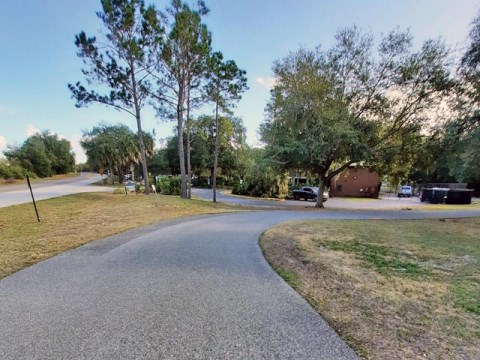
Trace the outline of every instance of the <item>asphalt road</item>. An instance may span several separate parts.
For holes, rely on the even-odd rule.
[[[96,186],[89,186],[93,183],[102,179],[102,175],[91,173],[83,173],[78,176],[66,179],[46,181],[47,182],[36,182],[32,183],[32,187],[35,199],[36,200],[40,200],[83,192],[91,192],[112,191],[112,189],[108,187]],[[32,201],[30,191],[27,185],[23,184],[24,185],[6,185],[0,187],[0,207],[4,207],[14,205],[30,202]]]
[[[380,199],[338,198],[330,198],[324,203],[326,208],[333,209],[352,209],[365,210],[388,209],[415,208],[423,206],[427,204],[420,202],[419,198],[414,197],[408,198],[399,198],[394,195]],[[253,198],[235,196],[224,194],[222,190],[217,190],[217,201],[231,204],[260,207],[263,208],[289,209],[296,208],[311,208],[315,207],[315,201],[305,201],[289,200],[281,201]],[[205,200],[212,200],[212,189],[206,189],[192,188],[192,195]]]
[[[259,211],[253,212],[199,217],[136,229],[120,235],[97,241],[29,267],[0,281],[0,359],[314,359],[356,359],[355,355],[314,310],[270,268],[262,256],[257,240],[263,231],[280,222],[297,219],[339,219],[410,218],[478,216],[479,212],[437,212],[433,213],[398,211]]]

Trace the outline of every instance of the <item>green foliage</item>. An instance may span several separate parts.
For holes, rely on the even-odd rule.
[[[159,174],[163,175],[172,174],[170,169],[169,167],[169,163],[166,154],[166,149],[160,149],[156,151],[150,159],[148,163],[149,169],[155,174]]]
[[[89,162],[84,163],[76,164],[75,169],[76,172],[93,172],[96,170],[87,163]]]
[[[243,189],[239,188],[240,191],[245,191],[249,195],[261,197],[273,197],[284,198],[288,193],[288,176],[285,174],[278,171],[274,164],[267,159],[265,159],[254,163],[248,170],[245,176],[244,184],[242,184]]]
[[[248,195],[248,188],[246,183],[236,182],[238,183],[234,183],[232,190],[232,194],[237,195]]]
[[[241,163],[242,157],[237,155],[242,153],[247,146],[245,142],[246,135],[245,134],[246,130],[241,119],[230,116],[220,116],[218,119],[219,130],[218,137],[218,165],[222,170],[222,174],[226,176],[231,176],[238,175],[238,171],[242,168]],[[192,168],[193,172],[199,175],[203,172],[212,169],[214,165],[214,159],[216,136],[215,118],[211,116],[203,115],[192,123]]]
[[[472,187],[477,186],[477,192],[480,191],[480,168],[477,166],[480,161],[480,124],[480,118],[478,113],[474,110],[473,115],[462,118],[451,119],[438,128],[436,132],[429,136],[422,137],[421,147],[417,151],[418,155],[410,173],[409,178],[414,181],[420,183],[452,183],[456,182],[467,183]]]
[[[209,12],[202,1],[198,1],[196,8],[192,8],[186,3],[180,0],[172,0],[166,11],[170,27],[166,29],[158,26],[151,26],[157,35],[156,40],[150,49],[149,56],[156,61],[151,73],[157,87],[151,91],[151,95],[156,101],[155,106],[159,115],[163,118],[177,120],[177,154],[181,179],[181,198],[187,198],[187,182],[184,145],[184,135],[185,109],[187,120],[187,140],[189,136],[189,109],[203,101],[203,95],[200,91],[202,82],[206,77],[206,61],[211,51],[211,34],[201,19]],[[156,18],[152,18],[157,24],[165,16],[157,12]]]
[[[245,143],[245,128],[241,119],[229,116],[223,116],[219,118],[221,132],[219,136],[219,165],[222,169],[222,173],[227,179],[245,172],[246,151],[247,147]],[[197,119],[192,121],[191,150],[192,148],[191,163],[192,172],[198,177],[205,173],[210,173],[213,167],[215,142],[215,122],[213,116],[202,115]],[[178,156],[178,140],[176,135],[167,140],[166,148],[157,151],[151,163],[159,174],[180,174],[180,166]]]
[[[480,16],[476,15],[478,16],[472,21],[469,35],[470,43],[467,48],[461,59],[461,65],[465,70],[474,72],[478,71],[480,63],[480,49],[478,45],[480,44]]]
[[[24,168],[28,173],[33,173],[40,177],[46,177],[58,174],[65,174],[74,171],[75,159],[71,147],[70,142],[64,139],[59,139],[58,135],[46,131],[42,133],[33,135],[26,140],[20,147],[10,147],[5,154],[11,165],[17,167],[16,172],[20,171],[18,168]]]
[[[394,172],[397,177],[404,176],[413,162],[410,154],[414,154],[419,131],[426,126],[424,113],[433,108],[453,86],[449,73],[448,51],[440,41],[426,41],[418,52],[412,51],[412,38],[408,32],[393,31],[382,38],[377,54],[373,53],[373,37],[354,28],[339,30],[335,38],[337,43],[330,49],[323,52],[320,48],[312,51],[302,49],[274,63],[273,70],[276,80],[267,109],[267,118],[261,127],[261,135],[271,155],[286,169],[309,172],[319,177],[319,187],[353,163],[361,163]],[[320,200],[317,206],[322,206]]]
[[[86,66],[82,71],[89,85],[94,84],[105,90],[103,94],[87,88],[79,82],[68,85],[77,107],[84,107],[94,103],[100,103],[128,113],[135,118],[137,124],[138,146],[140,152],[144,180],[148,181],[147,159],[141,122],[141,109],[145,103],[149,92],[150,84],[147,77],[148,59],[146,52],[148,47],[154,43],[157,37],[153,27],[158,25],[156,21],[156,10],[151,6],[145,7],[143,0],[101,0],[102,11],[97,13],[104,26],[103,32],[104,38],[101,44],[97,43],[96,37],[89,37],[82,31],[75,38],[75,44],[78,49],[77,55],[81,58]]]
[[[158,184],[161,193],[165,195],[180,195],[181,193],[181,181],[180,177],[176,176],[172,177],[164,177],[160,178],[157,184]]]
[[[469,37],[470,41],[461,59],[459,70],[459,76],[455,96],[451,104],[453,112],[452,118],[439,129],[436,144],[439,150],[437,156],[434,157],[434,169],[441,177],[460,182],[468,182],[470,186],[475,187],[476,193],[480,194],[480,169],[478,165],[480,161],[479,151],[480,147],[480,67],[480,15],[476,16],[471,25]]]
[[[8,163],[9,162],[4,159],[0,159],[0,178],[6,179],[24,179],[24,177],[27,172],[27,171],[18,165],[12,165]],[[29,173],[29,176],[34,177],[36,177],[35,174]]]
[[[205,177],[193,177],[192,180],[192,186],[202,188],[209,188],[210,186],[209,182],[209,178]]]
[[[219,52],[215,52],[208,58],[209,80],[206,89],[207,96],[211,102],[215,103],[215,122],[214,126],[215,132],[215,139],[213,169],[212,173],[213,183],[213,201],[216,202],[216,184],[220,142],[220,136],[222,133],[221,123],[219,117],[219,110],[228,111],[234,101],[238,101],[241,97],[241,93],[247,89],[247,80],[245,76],[246,72],[238,68],[235,62],[231,60],[227,61],[223,61],[223,55]]]
[[[246,71],[239,69],[235,62],[232,60],[224,60],[222,52],[214,52],[207,60],[208,71],[207,75],[209,81],[206,87],[206,93],[211,102],[225,111],[231,107],[235,101],[241,100],[241,94],[248,89],[246,76]]]
[[[459,182],[463,182],[468,183],[470,187],[474,189],[477,195],[480,194],[480,169],[479,165],[480,161],[480,119],[479,112],[475,111],[473,115],[460,119],[450,120],[445,126],[444,131],[443,144],[444,152],[437,162],[438,166],[446,169],[449,176]]]
[[[234,194],[243,195],[284,198],[288,197],[289,188],[288,185],[288,176],[280,166],[275,162],[268,158],[266,151],[264,149],[250,148],[246,148],[238,154],[241,158],[239,167],[242,169],[234,178],[232,192]]]
[[[131,171],[132,167],[140,160],[141,156],[137,141],[137,135],[132,132],[127,126],[119,124],[120,125],[99,125],[88,131],[84,131],[80,144],[86,153],[88,165],[102,173],[106,170],[109,170],[113,180],[114,171],[118,174],[119,182],[123,182],[124,175]],[[154,142],[152,135],[144,132],[143,136],[146,156],[150,157],[153,154]]]

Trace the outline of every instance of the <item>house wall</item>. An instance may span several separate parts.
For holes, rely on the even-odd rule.
[[[366,168],[349,168],[332,179],[330,187],[330,195],[334,197],[337,196],[367,197],[377,198],[379,189],[380,177],[376,172]]]

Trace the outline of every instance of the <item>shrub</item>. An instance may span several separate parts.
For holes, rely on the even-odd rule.
[[[209,182],[209,178],[207,177],[195,177],[193,178],[192,179],[192,186],[202,188],[208,188],[210,187]]]
[[[159,187],[159,190],[162,194],[167,195],[180,195],[181,191],[181,182],[180,177],[176,176],[174,177],[165,177],[160,179],[157,183]]]
[[[10,165],[4,162],[0,163],[0,176],[4,179],[9,179],[13,178],[13,173],[11,168]]]
[[[248,190],[245,183],[240,184],[240,182],[239,182],[235,184],[234,183],[232,190],[232,194],[241,195],[246,195],[248,194]]]
[[[123,188],[116,188],[113,193],[119,195],[125,195],[125,189]]]
[[[6,160],[2,160],[4,161],[0,161],[0,178],[7,179],[24,179],[25,175],[26,174],[27,174],[32,178],[36,178],[36,175],[20,167],[22,166],[9,164]]]
[[[288,176],[277,172],[274,166],[267,161],[262,161],[253,165],[249,170],[245,178],[245,183],[246,190],[249,195],[261,197],[273,197],[284,198],[288,193]]]

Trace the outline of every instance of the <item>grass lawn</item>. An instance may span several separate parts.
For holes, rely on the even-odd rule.
[[[320,221],[289,222],[268,230],[259,240],[267,259],[282,277],[288,282],[324,317],[361,357],[371,359],[427,358],[470,359],[480,359],[480,218],[466,219],[418,220]]]
[[[427,211],[436,210],[469,210],[480,209],[480,201],[477,200],[479,199],[473,199],[471,204],[466,205],[462,205],[440,204],[421,204],[423,205],[414,209],[419,209]]]
[[[64,251],[74,248],[91,241],[141,226],[155,223],[164,220],[194,215],[227,212],[235,211],[235,207],[198,200],[184,200],[175,196],[115,195],[108,193],[86,193],[39,201],[37,204],[42,221],[38,224],[32,204],[24,204],[0,208],[0,278]]]

